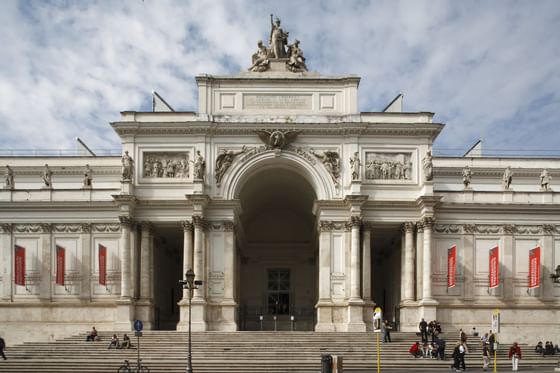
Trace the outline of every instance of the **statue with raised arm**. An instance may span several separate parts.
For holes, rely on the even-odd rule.
[[[316,153],[312,148],[309,152],[316,157],[321,160],[323,164],[331,176],[335,184],[339,185],[340,169],[340,157],[338,152],[330,151],[326,151],[321,154]]]
[[[423,160],[423,165],[425,180],[429,181],[433,180],[433,168],[432,155],[430,150],[428,150]]]
[[[203,180],[204,178],[205,173],[206,165],[204,158],[200,155],[200,150],[197,150],[196,153],[195,160],[193,161],[194,169],[193,171],[195,180]]]
[[[270,52],[263,44],[262,39],[257,42],[258,49],[252,56],[252,66],[248,70],[252,72],[262,72],[268,70],[270,65],[269,56]]]
[[[352,180],[359,180],[360,174],[361,161],[360,161],[358,152],[355,152],[353,157],[351,158],[350,159],[350,164],[352,172],[351,177],[352,175]]]
[[[302,51],[299,45],[300,41],[296,39],[293,44],[288,46],[288,54],[289,60],[287,63],[287,67],[289,71],[295,72],[299,72],[308,71],[305,63],[305,59]]]
[[[6,189],[13,190],[15,186],[14,181],[14,175],[13,170],[8,166],[10,165],[6,165],[5,184],[4,189]]]
[[[86,164],[84,172],[83,184],[83,188],[91,188],[92,186],[92,171],[89,165],[90,164]]]
[[[541,189],[545,191],[551,190],[550,189],[549,184],[552,178],[551,177],[548,173],[547,169],[543,169],[543,170],[540,175],[540,179]]]
[[[281,27],[281,22],[279,18],[276,18],[275,22],[273,22],[273,16],[271,13],[271,29],[269,41],[270,46],[271,58],[283,58],[287,57],[285,47],[287,45],[288,33],[283,31]]]
[[[244,144],[240,152],[235,152],[232,150],[223,149],[221,154],[217,157],[216,161],[215,170],[215,180],[218,185],[221,181],[222,177],[229,168],[233,162],[234,158],[238,155],[243,153],[246,151],[246,147]]]
[[[505,190],[509,190],[512,182],[513,174],[512,170],[511,170],[510,166],[507,166],[507,167],[504,171],[502,182],[503,183],[503,187]]]
[[[132,180],[134,167],[134,163],[133,158],[129,156],[129,152],[125,150],[124,154],[121,159],[122,167],[122,180],[124,181],[128,181]]]
[[[471,182],[472,174],[472,172],[468,165],[463,169],[462,173],[463,177],[463,181],[465,188],[468,188]]]
[[[44,169],[42,173],[42,179],[44,183],[44,187],[48,188],[52,188],[52,176],[53,172],[50,169],[48,165],[49,164],[45,164]]]

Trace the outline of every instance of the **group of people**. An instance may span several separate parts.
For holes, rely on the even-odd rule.
[[[430,335],[431,337],[431,341],[434,342],[438,339],[438,335],[442,333],[442,329],[440,324],[437,320],[433,320],[429,322],[425,321],[423,317],[418,325],[419,333],[423,343],[427,343]]]
[[[436,338],[434,342],[424,342],[421,346],[420,342],[416,342],[410,347],[409,352],[414,358],[426,358],[444,360],[445,358],[445,340],[438,338]]]
[[[132,347],[132,345],[129,336],[125,333],[123,336],[122,343],[119,339],[114,333],[109,343],[107,348],[110,349],[114,348],[117,349],[127,349]],[[93,325],[92,329],[86,338],[86,341],[100,341],[100,338],[96,329]]]
[[[539,341],[535,347],[535,351],[543,356],[550,355],[555,355],[556,353],[560,353],[560,348],[558,345],[554,345],[552,341],[546,341],[543,347],[543,341]]]

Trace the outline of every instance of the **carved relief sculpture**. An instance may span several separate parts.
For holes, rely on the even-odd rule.
[[[195,160],[190,162],[193,162],[194,170],[193,169],[194,179],[197,180],[204,180],[204,177],[206,168],[206,164],[204,159],[201,155],[199,150],[197,150],[196,153]]]
[[[190,169],[189,160],[189,152],[143,152],[143,178],[188,178]]]
[[[463,177],[463,181],[465,188],[468,188],[471,182],[472,174],[472,172],[469,166],[468,165],[463,169],[462,173]]]
[[[44,183],[44,188],[52,188],[52,176],[53,172],[50,169],[48,165],[49,164],[45,164],[44,169],[41,176]]]
[[[504,190],[509,190],[510,187],[512,182],[513,174],[513,173],[509,165],[505,170],[503,176],[502,183]]]
[[[12,190],[15,188],[14,179],[14,175],[13,170],[8,166],[10,165],[6,165],[5,184],[4,189],[7,189]]]
[[[412,170],[411,153],[386,153],[368,152],[366,155],[366,180],[411,180],[412,176]]]
[[[92,186],[92,171],[88,164],[86,164],[85,171],[84,170],[83,188],[91,188]]]
[[[340,169],[340,157],[338,152],[326,151],[321,154],[315,153],[313,149],[309,152],[322,161],[323,164],[331,176],[335,184],[339,185]]]
[[[265,144],[267,149],[283,149],[293,142],[296,138],[302,131],[296,130],[258,130],[254,132],[256,132],[259,137]]]
[[[547,191],[550,190],[549,184],[551,180],[551,176],[548,173],[547,169],[543,169],[543,170],[540,175],[540,180],[541,190]]]
[[[222,178],[225,173],[229,168],[233,162],[234,158],[238,155],[243,153],[247,150],[245,144],[239,152],[235,152],[231,150],[223,149],[221,154],[217,157],[216,161],[215,170],[215,179],[217,184],[220,184]]]
[[[359,158],[359,153],[355,152],[353,157],[351,158],[350,159],[350,165],[352,172],[351,176],[353,181],[354,180],[359,180],[360,176],[360,172],[361,162]]]
[[[302,51],[299,46],[300,41],[296,39],[293,44],[288,47],[288,51],[289,61],[287,62],[287,66],[288,70],[294,72],[298,72],[307,71],[307,67],[305,63],[305,59]]]
[[[133,159],[129,155],[128,151],[125,151],[124,154],[121,159],[122,167],[122,180],[125,181],[131,181],[133,176],[134,163]]]
[[[263,44],[262,39],[257,42],[258,49],[252,56],[252,66],[248,70],[252,72],[261,72],[266,71],[269,67],[270,62],[269,57],[269,51]]]
[[[433,168],[432,155],[430,150],[428,150],[423,160],[423,165],[425,180],[429,181],[433,180]]]

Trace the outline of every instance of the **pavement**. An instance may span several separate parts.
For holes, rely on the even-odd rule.
[[[408,373],[412,372],[417,373],[449,372],[455,372],[448,368],[437,368],[423,369],[419,368],[409,369],[404,369],[400,368],[394,369],[386,368],[386,370],[382,366],[380,372],[393,373]],[[522,366],[521,363],[517,372],[544,373],[555,373],[554,367],[546,367],[548,368],[538,367],[534,368],[529,366]],[[344,369],[344,373],[377,373],[377,370],[375,368],[372,370],[350,370]],[[485,371],[479,367],[467,367],[466,373],[484,373]],[[511,366],[508,367],[504,366],[499,366],[496,371],[499,372],[511,372]],[[494,372],[493,371],[492,367],[485,372]]]

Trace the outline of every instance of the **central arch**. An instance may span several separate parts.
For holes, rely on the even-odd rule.
[[[315,219],[312,210],[318,194],[305,176],[286,160],[278,162],[276,157],[276,162],[264,161],[252,169],[239,185],[238,196],[243,211],[239,220],[242,233],[238,243],[240,252],[239,276],[240,330],[259,330],[261,327],[266,330],[290,330],[293,326],[297,330],[313,330],[315,319],[314,307],[317,301],[318,287],[318,245]]]

